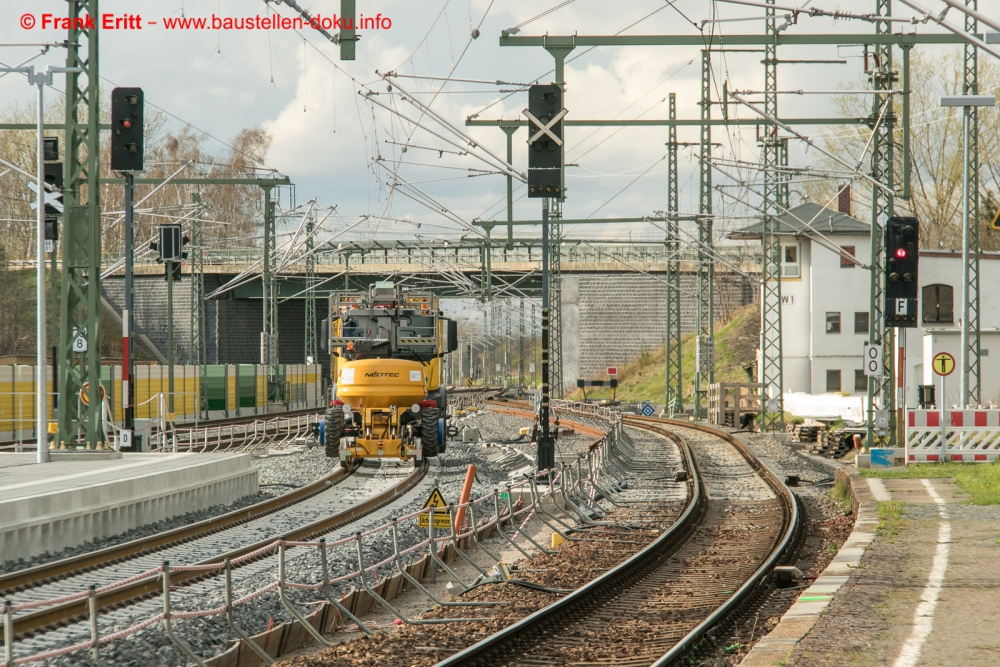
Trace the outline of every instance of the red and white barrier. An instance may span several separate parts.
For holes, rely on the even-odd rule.
[[[943,414],[941,410],[926,410],[908,409],[906,420],[906,457],[908,462],[934,462],[945,461],[968,462],[992,462],[1000,459],[1000,409],[988,409],[945,410]],[[942,434],[945,440],[942,447]]]

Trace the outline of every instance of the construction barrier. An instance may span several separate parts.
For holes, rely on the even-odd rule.
[[[969,462],[992,462],[1000,458],[1000,409],[988,409],[944,410],[944,424],[942,424],[942,410],[928,410],[908,409],[906,425],[906,461],[911,462],[933,462],[946,461]]]

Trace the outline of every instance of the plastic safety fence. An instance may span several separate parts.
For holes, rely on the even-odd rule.
[[[1000,409],[936,410],[913,410],[907,410],[906,443],[906,460],[912,462],[960,461],[965,462],[992,462],[1000,458]]]
[[[610,427],[583,464],[539,472],[514,483],[506,483],[477,499],[443,508],[424,508],[329,543],[325,539],[296,541],[277,540],[228,561],[192,564],[164,562],[160,567],[97,587],[70,592],[57,598],[19,603],[11,599],[0,604],[5,641],[2,645],[6,665],[33,664],[75,652],[89,650],[94,662],[101,665],[100,646],[161,623],[171,642],[197,666],[221,665],[234,649],[241,654],[250,649],[263,659],[259,644],[232,622],[232,610],[272,591],[277,591],[282,605],[297,619],[297,628],[329,646],[321,634],[353,622],[359,630],[371,634],[371,628],[356,617],[379,604],[404,623],[441,623],[486,620],[475,618],[424,619],[407,616],[389,601],[410,582],[435,604],[441,603],[420,583],[434,562],[461,584],[461,580],[447,564],[459,557],[473,564],[466,552],[477,548],[495,558],[482,541],[495,534],[527,556],[518,539],[540,546],[523,530],[531,517],[545,515],[556,520],[555,530],[565,537],[558,526],[572,527],[548,512],[543,504],[561,498],[562,504],[582,512],[576,502],[593,507],[595,489],[607,494],[619,485],[616,460],[633,448],[623,431],[620,416],[599,408],[573,406],[585,413],[608,419]],[[86,598],[90,598],[91,638],[71,646],[32,654],[30,645],[16,647],[9,639],[13,634],[13,619],[17,613]],[[236,596],[228,583],[223,606],[178,610],[172,609],[171,573],[194,571],[228,575],[232,568],[276,556],[275,579]],[[109,633],[97,613],[100,595],[146,578],[162,581],[163,612]],[[172,629],[170,621],[226,614],[241,642],[227,653],[208,660],[198,657]],[[427,538],[402,548],[394,538],[392,555],[373,563],[364,558],[364,541],[380,533],[396,535],[397,525],[419,521],[420,515],[429,514],[426,524],[435,525],[434,512],[443,512],[451,518],[452,528],[429,533]],[[288,581],[285,572],[286,554],[290,550],[318,550],[322,566],[306,581]],[[357,555],[351,572],[337,577],[329,576],[327,549],[352,545]],[[315,603],[322,603],[322,616],[306,616],[285,597],[288,589],[314,591]],[[338,598],[332,586],[350,583],[348,591]],[[292,647],[279,637],[279,644]],[[485,577],[488,573],[476,566]]]

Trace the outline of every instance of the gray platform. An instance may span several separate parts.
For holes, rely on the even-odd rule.
[[[126,454],[119,460],[64,461],[44,464],[33,463],[34,454],[0,453],[0,562],[30,557],[79,545],[94,539],[116,535],[136,527],[220,504],[228,504],[243,496],[258,492],[258,473],[248,454],[171,454],[149,453]]]

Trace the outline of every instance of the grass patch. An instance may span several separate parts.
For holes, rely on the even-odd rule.
[[[714,379],[718,382],[748,382],[743,366],[754,363],[756,346],[759,336],[759,308],[751,304],[734,312],[730,321],[726,323],[717,321],[715,325],[715,368]],[[659,403],[665,399],[665,347],[642,351],[638,357],[624,366],[619,365],[619,385],[615,394],[618,400],[627,402],[647,400]],[[693,333],[682,336],[681,344],[681,360],[684,403],[693,401],[696,352],[696,340]],[[609,399],[612,395],[611,389],[588,389],[586,393],[589,399]],[[582,391],[577,389],[566,397],[578,400],[583,397]]]
[[[879,501],[877,508],[879,522],[877,526],[877,535],[889,542],[894,542],[896,536],[904,524],[903,517],[903,503],[898,501]]]
[[[905,468],[881,469],[860,469],[859,472],[866,477],[902,479],[937,478],[954,478],[959,487],[971,496],[970,503],[978,505],[987,505],[1000,504],[1000,463],[966,463],[948,462],[946,463],[932,463],[911,465]]]
[[[848,483],[838,479],[835,484],[834,488],[829,493],[830,497],[840,502],[845,512],[849,512],[853,510],[852,501],[852,497],[850,487]]]

